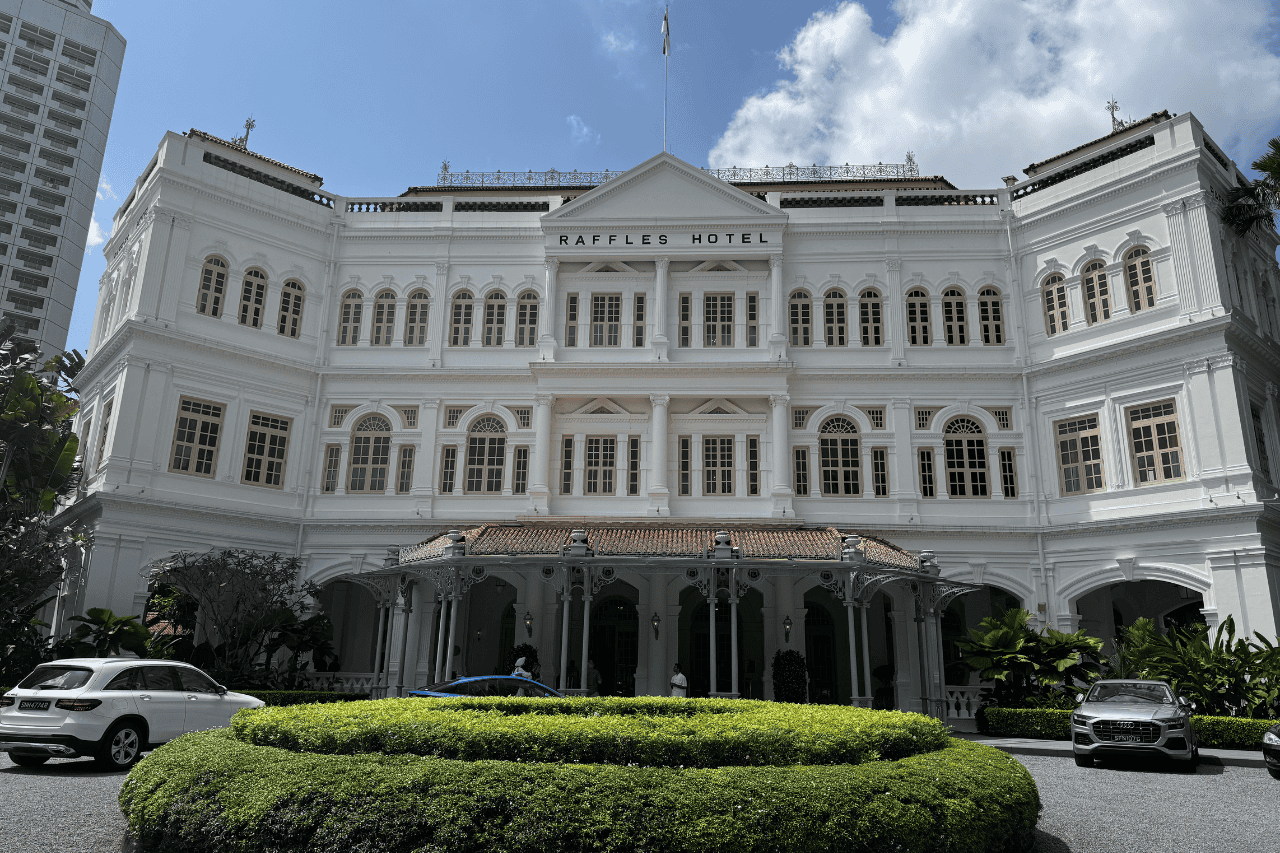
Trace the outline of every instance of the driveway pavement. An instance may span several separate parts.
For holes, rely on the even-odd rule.
[[[1155,762],[1101,762],[1093,769],[1076,767],[1070,756],[1017,755],[1035,779],[1044,805],[1037,831],[1037,853],[1256,853],[1280,849],[1276,804],[1280,804],[1280,781],[1272,780],[1264,768],[1225,766],[1210,757],[1190,776]],[[17,768],[0,752],[0,834],[4,853],[132,853],[116,798],[125,774],[99,772],[89,760],[54,760],[37,769]]]

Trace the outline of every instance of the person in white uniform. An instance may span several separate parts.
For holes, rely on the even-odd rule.
[[[671,692],[670,696],[682,698],[687,696],[687,677],[682,673],[682,669],[680,663],[675,663],[673,669],[673,674],[670,680]]]

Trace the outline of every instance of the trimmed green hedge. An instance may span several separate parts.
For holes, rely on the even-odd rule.
[[[984,709],[986,719],[986,733],[999,736],[1062,740],[1071,740],[1070,711],[1051,709],[1013,709],[988,707]],[[1268,729],[1278,722],[1273,719],[1258,719],[1205,716],[1192,716],[1192,725],[1203,748],[1260,750],[1263,736]]]
[[[947,729],[939,721],[916,714],[834,706],[797,705],[757,701],[649,698],[521,699],[504,697],[465,699],[416,698],[250,710],[237,713],[230,723],[237,737],[246,743],[320,754],[411,754],[452,759],[590,763],[676,767],[855,764],[883,759],[893,760],[942,748],[948,741]]]
[[[229,688],[235,692],[261,699],[270,707],[278,707],[307,704],[347,702],[369,700],[369,693],[345,693],[333,691],[299,690],[261,690],[253,688],[241,689]]]
[[[118,798],[140,851],[279,853],[367,851],[477,853],[524,851],[531,853],[757,853],[777,851],[1019,851],[1031,848],[1040,802],[1033,779],[1017,761],[994,748],[952,739],[943,749],[890,762],[828,766],[690,768],[638,767],[485,761],[465,762],[405,755],[315,755],[247,744],[224,730],[186,735],[156,750],[133,769]]]

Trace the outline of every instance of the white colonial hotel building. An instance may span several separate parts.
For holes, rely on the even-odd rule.
[[[493,673],[516,641],[538,646],[544,682],[582,686],[582,659],[593,658],[610,693],[662,693],[678,660],[694,691],[771,697],[769,662],[778,648],[806,654],[814,699],[932,708],[957,697],[954,638],[994,609],[1016,603],[1063,630],[1082,626],[1104,638],[1141,615],[1166,626],[1199,617],[1275,637],[1280,618],[1280,556],[1274,503],[1280,458],[1276,234],[1237,239],[1217,218],[1221,196],[1242,177],[1190,114],[1159,113],[1029,168],[997,189],[963,190],[906,166],[705,171],[664,153],[622,173],[441,173],[438,183],[382,199],[328,195],[320,178],[199,131],[168,135],[114,219],[87,368],[80,376],[86,484],[68,513],[94,530],[85,580],[66,605],[140,613],[149,594],[139,568],[175,550],[232,546],[300,555],[334,623],[347,685],[419,686],[451,673]]]

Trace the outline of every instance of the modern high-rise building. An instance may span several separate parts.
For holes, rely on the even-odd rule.
[[[106,21],[91,15],[92,0],[0,0],[0,320],[14,322],[22,335],[40,343],[49,355],[65,347],[126,44],[124,38]]]

